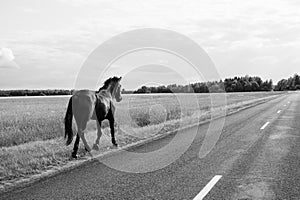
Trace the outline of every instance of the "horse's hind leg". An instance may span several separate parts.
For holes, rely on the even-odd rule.
[[[77,123],[78,130],[78,134],[83,143],[85,147],[86,151],[90,152],[91,150],[90,146],[88,144],[84,135],[84,131],[85,131],[87,124],[88,120],[87,116],[86,118],[77,119],[79,118],[78,116],[76,120],[76,116],[75,119]]]
[[[101,123],[100,121],[99,123],[97,119],[97,136],[94,146],[93,144],[93,149],[99,151],[99,144],[100,138],[102,135],[101,127]]]
[[[90,146],[88,144],[84,135],[84,131],[86,130],[87,123],[91,117],[92,113],[92,103],[90,99],[88,98],[82,98],[80,99],[74,100],[74,117],[77,124],[78,134],[83,143],[85,147],[86,151],[90,152],[91,150]]]
[[[86,151],[90,152],[91,150],[91,149],[87,142],[85,138],[84,133],[85,127],[84,129],[80,129],[79,128],[78,133],[84,144],[85,148]]]
[[[77,158],[77,154],[80,140],[80,137],[77,133],[76,140],[75,141],[73,150],[72,155],[73,158]]]

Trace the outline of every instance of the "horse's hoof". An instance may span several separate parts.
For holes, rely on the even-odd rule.
[[[115,142],[117,141],[112,141],[112,144],[116,147],[119,145]]]
[[[70,156],[74,159],[77,159],[78,158],[77,154],[72,154],[72,156]]]
[[[85,150],[87,154],[91,157],[93,157],[92,152],[91,154],[91,149],[87,150],[89,149],[85,147]]]
[[[94,144],[93,146],[93,150],[99,151],[99,145],[98,144]]]

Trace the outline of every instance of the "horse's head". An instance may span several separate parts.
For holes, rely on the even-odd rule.
[[[112,96],[117,100],[115,101],[120,102],[122,100],[121,93],[121,86],[120,81],[122,77],[121,77],[117,79],[119,80],[117,81],[116,81],[114,89],[114,94]]]
[[[121,86],[120,82],[122,77],[119,78],[115,76],[114,77],[107,79],[104,83],[104,85],[97,91],[99,92],[103,90],[109,92],[112,98],[113,98],[118,102],[120,102],[122,100],[121,93]]]

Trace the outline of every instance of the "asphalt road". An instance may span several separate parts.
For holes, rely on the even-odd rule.
[[[293,93],[247,109],[226,117],[225,123],[222,134],[213,150],[206,157],[199,159],[198,154],[209,124],[206,124],[177,133],[176,144],[172,150],[149,154],[146,161],[142,161],[131,156],[132,152],[144,154],[164,147],[174,140],[174,136],[170,136],[133,149],[129,152],[121,152],[105,158],[97,160],[72,170],[33,184],[28,187],[0,195],[0,199],[118,199],[194,199],[197,195],[197,199],[238,199],[242,200],[259,199],[278,199],[285,200],[300,200],[300,93]],[[151,169],[155,166],[164,165],[165,161],[171,158],[175,158],[185,142],[187,134],[192,134],[194,130],[198,132],[193,142],[189,147],[187,151],[172,163],[161,169],[145,173],[130,173],[113,169],[105,165],[103,161],[108,160],[112,163],[128,171],[137,172],[143,170]]]

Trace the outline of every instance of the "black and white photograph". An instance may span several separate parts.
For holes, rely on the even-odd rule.
[[[144,0],[0,0],[0,200],[196,200],[300,200],[300,0]]]

